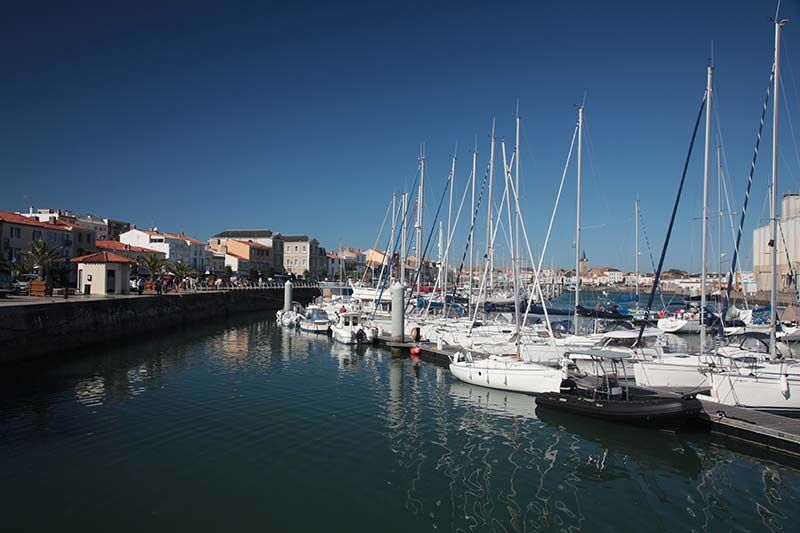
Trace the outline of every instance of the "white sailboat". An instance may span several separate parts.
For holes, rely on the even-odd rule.
[[[707,66],[707,82],[705,98],[705,140],[703,196],[701,299],[701,308],[697,316],[683,318],[675,317],[666,318],[658,320],[658,328],[663,331],[674,332],[700,332],[700,355],[675,354],[648,361],[643,360],[634,365],[634,375],[638,386],[663,386],[696,388],[708,386],[708,380],[701,370],[709,365],[714,363],[714,359],[706,354],[706,327],[704,313],[706,301],[706,268],[708,212],[708,194],[709,160],[714,66]]]
[[[512,238],[509,243],[512,255],[512,266],[514,286],[514,336],[510,339],[514,344],[515,353],[509,356],[495,355],[475,359],[471,353],[458,353],[452,358],[450,366],[451,373],[459,380],[476,385],[515,392],[540,393],[557,390],[565,371],[560,368],[522,359],[520,347],[521,339],[521,331],[519,297],[519,277],[517,273],[517,255],[519,236],[512,233]],[[505,202],[508,208],[508,231],[513,232],[515,228],[521,229],[530,252],[529,243],[524,222],[520,216],[518,188],[519,184],[518,165],[516,168],[516,187],[511,176],[511,167],[506,158],[504,144],[502,144],[505,181]],[[580,183],[581,168],[580,159],[583,124],[583,105],[578,112],[577,134],[578,138],[578,179]],[[519,124],[520,118],[517,113],[515,149],[512,159],[519,157]],[[534,264],[534,288],[542,292],[538,282],[540,269]],[[550,330],[550,341],[554,339],[548,318],[547,323]],[[511,215],[512,208],[516,220],[512,224]],[[561,366],[566,364],[562,359]]]
[[[772,276],[771,281],[769,349],[770,362],[743,366],[736,365],[720,370],[712,369],[706,372],[711,386],[711,393],[707,398],[723,404],[740,406],[778,413],[800,413],[800,362],[795,360],[783,360],[778,350],[777,327],[777,259],[778,227],[777,197],[778,193],[778,145],[780,66],[780,41],[782,29],[788,21],[779,19],[776,12],[775,23],[775,42],[773,70],[773,116],[772,183],[770,195],[772,236],[771,261]]]

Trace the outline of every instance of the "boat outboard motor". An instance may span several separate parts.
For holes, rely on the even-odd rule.
[[[577,384],[575,380],[571,378],[562,379],[559,392],[562,394],[567,394],[572,395],[576,394],[577,390]]]

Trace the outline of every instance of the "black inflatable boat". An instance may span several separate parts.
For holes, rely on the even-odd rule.
[[[632,358],[630,354],[605,350],[584,350],[571,353],[570,358],[591,359],[595,366],[596,375],[581,379],[567,378],[562,380],[560,392],[548,392],[536,398],[537,407],[557,409],[598,419],[635,425],[676,429],[692,418],[702,410],[702,404],[692,395],[674,395],[660,394],[653,390],[632,386],[617,379],[617,365],[622,364],[624,373],[624,360]],[[612,372],[605,372],[609,364],[612,368]]]

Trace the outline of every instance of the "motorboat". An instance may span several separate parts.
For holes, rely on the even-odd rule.
[[[625,374],[625,360],[632,360],[632,355],[606,350],[581,350],[570,354],[570,358],[589,360],[602,370],[589,377],[577,378],[564,376],[559,386],[558,392],[552,391],[537,397],[536,403],[539,407],[558,409],[588,417],[622,423],[672,429],[678,428],[691,418],[702,411],[702,403],[693,395],[663,395],[651,390],[630,385],[618,376]],[[619,366],[623,371],[618,373]],[[610,372],[605,371],[610,367]]]
[[[330,332],[331,322],[330,318],[324,309],[316,305],[312,305],[306,308],[305,314],[299,319],[299,328],[303,331],[315,333],[322,333],[327,334]]]
[[[351,311],[339,314],[335,323],[330,326],[333,339],[344,344],[366,344],[375,342],[377,335],[377,328],[368,325],[365,320],[362,324],[362,317],[360,313]]]
[[[292,307],[288,310],[280,310],[276,312],[276,319],[277,323],[286,327],[290,327],[294,328],[297,327],[301,319],[305,313],[305,308],[299,302],[292,302]]]

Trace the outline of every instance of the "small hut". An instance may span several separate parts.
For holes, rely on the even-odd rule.
[[[131,270],[137,263],[130,259],[111,252],[98,252],[71,259],[71,262],[76,263],[78,268],[77,285],[78,292],[86,295],[129,294]]]

